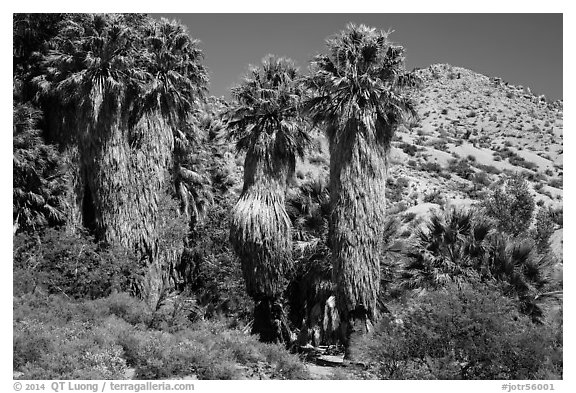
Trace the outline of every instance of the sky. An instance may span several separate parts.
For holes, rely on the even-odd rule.
[[[309,61],[314,55],[326,51],[325,39],[343,29],[348,22],[361,23],[384,30],[395,30],[390,36],[391,40],[404,46],[406,50],[406,66],[408,70],[418,67],[423,68],[436,63],[445,63],[466,68],[488,76],[500,77],[511,84],[529,86],[534,94],[544,94],[552,100],[563,98],[563,41],[563,14],[514,14],[292,14],[198,14],[153,14],[153,16],[179,20],[187,26],[191,36],[200,40],[205,57],[204,63],[210,72],[210,95],[229,97],[230,88],[239,83],[251,65],[258,65],[263,57],[268,54],[288,57],[296,61],[302,72],[307,72]]]

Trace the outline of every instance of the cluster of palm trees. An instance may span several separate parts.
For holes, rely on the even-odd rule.
[[[234,99],[225,126],[236,141],[238,149],[246,151],[244,170],[244,187],[239,200],[233,209],[230,239],[241,260],[249,294],[256,300],[254,330],[264,341],[277,341],[283,338],[283,319],[280,295],[285,288],[285,274],[292,264],[291,225],[285,206],[287,183],[294,171],[296,156],[301,156],[308,141],[306,130],[315,126],[323,128],[328,138],[330,147],[330,185],[329,245],[331,250],[337,306],[342,322],[342,338],[346,344],[354,334],[365,332],[377,318],[377,302],[380,283],[380,261],[383,251],[387,155],[395,129],[408,118],[417,114],[406,90],[418,81],[404,70],[403,48],[388,41],[388,33],[361,25],[350,24],[342,32],[327,40],[328,52],[314,57],[309,75],[300,76],[291,61],[271,56],[264,59],[261,67],[252,70],[240,86],[233,90]]]
[[[191,214],[189,198],[194,197],[192,190],[199,180],[192,168],[185,167],[195,138],[194,115],[198,105],[205,95],[208,78],[197,41],[190,38],[184,26],[174,21],[160,20],[138,14],[79,14],[47,16],[40,14],[14,15],[15,55],[15,85],[23,84],[27,87],[18,99],[32,102],[43,110],[45,135],[49,141],[56,144],[68,164],[67,203],[64,207],[69,227],[88,227],[99,240],[123,246],[137,253],[148,267],[148,275],[140,291],[152,307],[156,305],[163,290],[172,284],[171,267],[179,257],[183,243],[168,251],[160,245],[163,220],[160,216],[166,197],[182,196],[181,213]],[[15,211],[15,220],[25,217]]]
[[[41,121],[45,137],[64,159],[67,174],[60,189],[44,181],[32,194],[15,186],[14,220],[28,227],[35,215],[63,221],[71,228],[86,227],[100,240],[125,247],[139,254],[149,270],[140,292],[154,308],[165,288],[174,285],[174,267],[182,251],[183,241],[167,243],[162,237],[169,217],[184,216],[191,220],[199,218],[210,198],[204,197],[202,189],[209,181],[196,170],[198,154],[194,150],[202,120],[198,113],[206,94],[207,72],[201,62],[203,53],[181,24],[137,14],[105,15],[87,14],[57,15],[14,15],[15,101],[31,103],[42,110],[43,119],[38,119],[30,110],[29,119],[15,122],[15,140],[36,138],[36,122]],[[286,191],[295,169],[297,156],[303,156],[310,140],[308,132],[313,126],[323,128],[330,142],[329,240],[337,305],[343,324],[345,342],[356,331],[366,330],[376,318],[382,252],[387,154],[396,127],[415,111],[405,89],[416,82],[404,69],[403,48],[388,41],[388,33],[352,24],[327,41],[329,51],[313,58],[309,75],[301,75],[292,60],[270,56],[250,71],[242,83],[232,91],[233,100],[218,127],[225,128],[239,151],[245,152],[244,183],[240,198],[232,210],[230,240],[242,264],[247,292],[256,301],[253,331],[265,341],[290,340],[282,299],[293,264],[291,221],[286,209]],[[22,165],[22,180],[30,171],[22,154],[14,156]],[[174,205],[169,199],[180,200],[179,212],[166,212]],[[23,107],[15,107],[15,120],[26,114]],[[51,162],[50,151],[46,150],[46,163]]]

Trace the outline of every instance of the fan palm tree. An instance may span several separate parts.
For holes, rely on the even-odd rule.
[[[55,147],[45,143],[38,128],[38,124],[42,112],[27,104],[16,104],[13,110],[13,209],[14,231],[21,230],[33,230],[48,224],[63,224],[65,220],[64,208],[65,182],[65,176],[59,161],[59,155]]]
[[[425,227],[418,231],[416,239],[407,255],[409,259],[401,274],[400,281],[403,288],[421,290],[443,288],[453,283],[459,286],[471,283],[489,282],[499,284],[503,294],[518,299],[520,306],[520,311],[528,315],[536,322],[540,321],[543,315],[540,302],[559,293],[557,283],[553,276],[553,261],[549,254],[538,254],[534,240],[514,238],[501,233],[496,222],[487,218],[477,211],[453,209],[443,213],[434,213]]]
[[[434,212],[424,228],[418,228],[413,245],[407,253],[408,261],[404,267],[400,281],[402,287],[406,289],[435,289],[451,283],[458,285],[481,280],[483,274],[487,273],[485,268],[486,260],[490,246],[490,236],[493,231],[494,224],[490,221],[482,218],[470,210],[462,210],[452,209],[444,213]]]
[[[228,113],[225,125],[231,139],[236,140],[237,151],[246,151],[244,166],[244,183],[240,197],[232,212],[230,239],[236,253],[240,258],[248,294],[255,300],[253,334],[259,334],[262,341],[278,341],[282,339],[283,310],[279,299],[286,286],[286,274],[292,263],[291,252],[291,224],[285,208],[285,196],[288,182],[295,172],[296,155],[302,156],[309,139],[299,114],[303,92],[298,81],[297,69],[291,60],[270,55],[264,59],[260,67],[252,69],[241,84],[232,90],[234,101]]]
[[[188,37],[184,28],[173,22],[163,21],[159,22],[132,15],[90,15],[74,16],[63,23],[58,41],[46,60],[47,76],[38,79],[39,86],[49,93],[55,92],[65,108],[72,108],[63,118],[65,132],[55,133],[72,135],[65,140],[76,148],[75,198],[78,221],[95,232],[98,237],[110,243],[120,244],[136,251],[147,261],[149,272],[141,290],[151,306],[155,306],[164,287],[176,279],[168,274],[171,264],[179,255],[183,246],[168,250],[159,247],[159,228],[162,224],[159,205],[165,194],[173,194],[175,179],[183,172],[174,158],[175,145],[183,144],[190,134],[189,115],[206,83],[206,72],[200,64],[201,55],[196,42]]]
[[[332,253],[338,308],[343,322],[344,338],[346,346],[353,331],[365,331],[369,325],[369,321],[377,318],[376,309],[380,278],[380,261],[382,250],[382,226],[385,216],[385,191],[387,164],[387,155],[394,132],[407,116],[415,116],[413,105],[406,93],[405,87],[417,81],[405,72],[403,64],[403,47],[388,42],[388,34],[362,25],[349,24],[344,31],[327,40],[328,53],[315,56],[312,62],[312,73],[306,83],[314,92],[314,97],[307,102],[306,109],[314,124],[323,125],[330,144],[330,186],[331,214],[329,222],[329,236]]]

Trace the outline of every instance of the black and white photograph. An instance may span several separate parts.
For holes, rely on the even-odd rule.
[[[563,148],[563,13],[331,13],[328,7],[321,13],[245,12],[241,13],[47,12],[13,13],[12,266],[12,391],[205,391],[199,380],[334,380],[379,381],[370,388],[385,391],[388,381],[433,380],[500,381],[483,391],[558,390],[563,386]]]

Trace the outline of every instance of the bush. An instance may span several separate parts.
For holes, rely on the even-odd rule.
[[[533,325],[529,319],[519,314],[511,301],[503,297],[491,288],[483,286],[476,288],[451,286],[445,290],[429,292],[411,301],[396,318],[386,317],[375,329],[374,333],[365,337],[353,349],[381,379],[553,379],[562,377],[562,360],[561,329]]]
[[[404,142],[398,145],[399,148],[403,150],[403,152],[413,157],[416,153],[418,150],[417,146]]]
[[[512,238],[497,230],[494,222],[483,215],[481,211],[452,209],[443,213],[433,213],[426,225],[416,231],[416,235],[407,253],[408,258],[402,267],[403,271],[398,280],[398,285],[405,289],[433,289],[442,288],[451,283],[460,285],[466,283],[494,283],[500,285],[502,293],[518,301],[519,310],[528,315],[536,322],[541,322],[543,317],[539,294],[555,289],[556,282],[549,274],[554,262],[554,256],[539,253],[534,240],[529,238]]]
[[[451,159],[448,164],[448,170],[454,173],[458,176],[464,179],[469,179],[474,172],[473,168],[470,165],[466,159],[454,160],[456,159]]]
[[[557,179],[550,179],[549,183],[548,181],[548,186],[561,189],[563,188],[563,179],[559,178],[555,178]]]
[[[131,253],[120,247],[111,247],[95,243],[93,238],[84,233],[72,234],[67,233],[63,230],[48,229],[40,235],[34,236],[23,233],[14,236],[13,260],[14,266],[14,294],[20,294],[32,291],[38,287],[46,289],[50,293],[60,293],[73,298],[87,298],[94,299],[107,296],[114,291],[129,291],[142,276],[143,268]]]
[[[394,202],[398,202],[404,199],[404,195],[410,183],[407,178],[402,177],[395,180],[392,178],[388,178],[386,184],[387,185],[386,192],[386,197],[389,201]]]
[[[485,187],[486,186],[490,186],[491,182],[486,172],[481,171],[474,174],[472,178],[473,183],[477,185]]]
[[[118,294],[93,301],[71,301],[60,295],[44,295],[37,293],[14,298],[14,370],[20,372],[22,379],[125,379],[127,368],[134,368],[138,379],[168,379],[195,376],[200,379],[233,379],[244,378],[267,379],[301,379],[309,377],[306,367],[296,356],[289,353],[280,345],[262,344],[255,337],[227,327],[226,321],[203,321],[191,325],[186,329],[171,333],[164,331],[150,330],[148,326],[151,314],[144,302],[124,294]]]
[[[535,206],[534,199],[529,190],[527,182],[521,176],[513,176],[506,181],[503,187],[496,188],[489,197],[483,204],[488,215],[492,217],[497,221],[499,230],[517,236],[527,231],[530,227]]]
[[[435,162],[423,162],[420,166],[420,170],[427,172],[435,173],[439,173],[442,171],[442,167],[437,163]]]
[[[535,240],[538,251],[542,253],[549,251],[550,247],[550,237],[554,232],[555,228],[555,224],[552,218],[552,214],[549,209],[540,208],[536,216],[536,225],[533,231],[532,236]]]
[[[433,191],[424,195],[423,200],[426,203],[434,203],[439,205],[443,205],[445,203],[445,199],[442,192],[439,190],[433,190]]]

